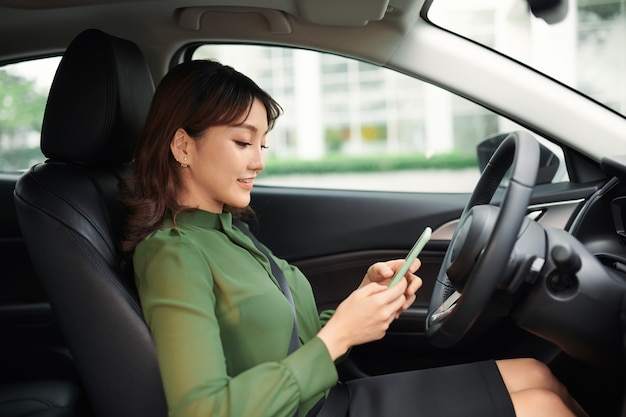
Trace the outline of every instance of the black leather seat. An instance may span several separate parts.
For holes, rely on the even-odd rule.
[[[78,388],[72,381],[58,380],[43,380],[41,381],[32,381],[0,385],[0,416],[5,417],[78,417],[77,409],[80,393]]]
[[[139,134],[154,91],[154,85],[143,56],[134,43],[92,29],[81,33],[68,47],[55,76],[47,103],[42,129],[41,148],[48,160],[33,167],[20,178],[15,189],[16,209],[28,251],[74,359],[90,403],[99,417],[166,417],[167,410],[153,342],[142,315],[131,277],[121,273],[117,249],[122,208],[117,199],[118,181],[128,173],[134,143]]]

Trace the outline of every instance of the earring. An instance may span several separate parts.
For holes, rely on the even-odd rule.
[[[185,168],[188,167],[189,167],[189,165],[185,163],[180,163],[181,167]],[[186,157],[184,157],[183,160],[186,161],[189,159]]]

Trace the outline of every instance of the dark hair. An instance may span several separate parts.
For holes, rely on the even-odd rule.
[[[177,197],[182,185],[179,165],[170,153],[170,143],[176,131],[182,127],[191,138],[199,139],[210,127],[235,124],[249,113],[255,99],[261,101],[267,112],[268,127],[271,129],[282,110],[279,104],[253,81],[233,68],[214,61],[198,60],[179,64],[167,73],[156,89],[135,155],[133,174],[123,187],[122,198],[127,207],[128,213],[122,236],[121,248],[124,255],[131,256],[139,242],[149,234],[158,229],[168,213],[175,217],[180,211],[193,209],[178,205]],[[238,217],[251,209],[224,208]]]

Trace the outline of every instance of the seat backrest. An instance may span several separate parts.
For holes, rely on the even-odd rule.
[[[142,53],[134,43],[91,29],[77,36],[67,48],[53,81],[44,116],[40,148],[48,160],[32,167],[16,183],[15,198],[20,226],[31,259],[73,356],[94,412],[101,417],[166,417],[167,411],[155,350],[150,333],[143,319],[131,274],[122,272],[117,249],[123,208],[117,198],[119,181],[129,172],[133,146],[138,137],[154,91],[154,84]]]

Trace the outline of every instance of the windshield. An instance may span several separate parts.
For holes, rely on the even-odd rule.
[[[622,114],[626,114],[626,0],[570,0],[562,10],[566,11],[564,18],[558,22],[549,24],[545,20],[535,17],[530,11],[527,0],[482,0],[478,1],[456,0],[434,0],[428,12],[428,18],[435,24],[496,50],[545,74]]]

